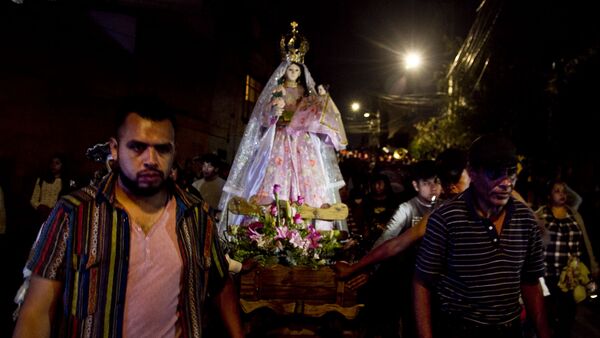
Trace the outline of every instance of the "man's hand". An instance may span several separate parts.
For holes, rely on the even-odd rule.
[[[370,275],[369,273],[362,273],[349,280],[346,284],[351,290],[356,290],[360,288],[366,284],[368,282]]]
[[[337,261],[332,267],[336,274],[340,279],[346,279],[351,276],[354,272],[350,263],[343,261]]]

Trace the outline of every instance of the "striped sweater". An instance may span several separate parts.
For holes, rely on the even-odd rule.
[[[445,204],[431,214],[427,226],[426,233],[419,249],[416,266],[416,275],[433,287],[440,303],[441,311],[476,323],[493,325],[507,323],[519,317],[521,309],[519,301],[521,283],[535,283],[544,273],[543,249],[540,233],[532,211],[525,205],[511,198],[506,206],[506,213],[501,233],[497,233],[493,224],[489,219],[480,217],[475,211],[472,190],[468,190]]]

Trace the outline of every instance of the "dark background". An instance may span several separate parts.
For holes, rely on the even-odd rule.
[[[442,93],[445,75],[477,16],[478,1],[427,0],[419,1],[205,1],[198,0],[26,1],[21,5],[5,0],[0,4],[0,181],[8,208],[9,232],[0,236],[0,254],[7,283],[2,294],[1,336],[7,336],[12,324],[7,315],[13,308],[11,300],[20,281],[20,271],[32,239],[24,235],[33,222],[28,203],[36,176],[45,168],[53,152],[67,153],[72,174],[83,182],[100,166],[84,158],[84,150],[112,135],[112,114],[119,97],[132,92],[156,93],[177,109],[182,127],[178,135],[179,161],[201,153],[217,151],[230,161],[243,131],[244,80],[247,73],[263,83],[279,63],[279,37],[288,31],[290,21],[295,20],[311,45],[305,61],[316,81],[330,84],[331,95],[346,119],[351,118],[350,102],[361,101],[369,111],[378,109],[381,96]],[[494,24],[483,33],[490,37],[482,52],[490,58],[477,87],[467,96],[476,113],[464,122],[464,127],[477,134],[499,130],[510,135],[520,150],[540,172],[549,171],[558,163],[570,167],[569,184],[585,198],[581,210],[597,250],[600,231],[593,229],[600,217],[598,135],[599,21],[590,1],[490,1],[499,7]],[[384,135],[381,143],[405,148],[413,135],[412,121],[427,118],[416,115],[407,120],[393,119],[394,110],[384,112],[388,121],[406,125],[407,135]],[[416,75],[402,70],[399,57],[412,47],[423,51],[426,66]]]

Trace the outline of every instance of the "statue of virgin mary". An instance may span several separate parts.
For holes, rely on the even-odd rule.
[[[339,110],[321,85],[315,89],[315,83],[308,69],[304,63],[304,57],[308,49],[308,41],[298,32],[296,23],[292,21],[292,32],[281,39],[282,61],[272,74],[257,101],[245,130],[223,191],[219,206],[223,213],[219,227],[221,235],[228,224],[239,224],[235,216],[226,214],[227,204],[231,197],[238,196],[258,204],[267,204],[273,201],[273,189],[276,184],[280,186],[279,199],[295,201],[301,196],[306,204],[313,207],[320,207],[340,202],[339,189],[345,184],[339,168],[336,152],[346,147],[347,140]]]

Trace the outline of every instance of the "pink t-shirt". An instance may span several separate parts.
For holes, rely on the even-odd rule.
[[[181,288],[180,283],[182,268],[182,261],[179,251],[176,233],[176,200],[172,197],[162,214],[146,235],[141,227],[132,221],[130,234],[131,238],[129,261],[129,267],[126,296],[124,321],[123,325],[124,337],[177,337],[181,331],[177,329],[177,312],[178,300]]]

